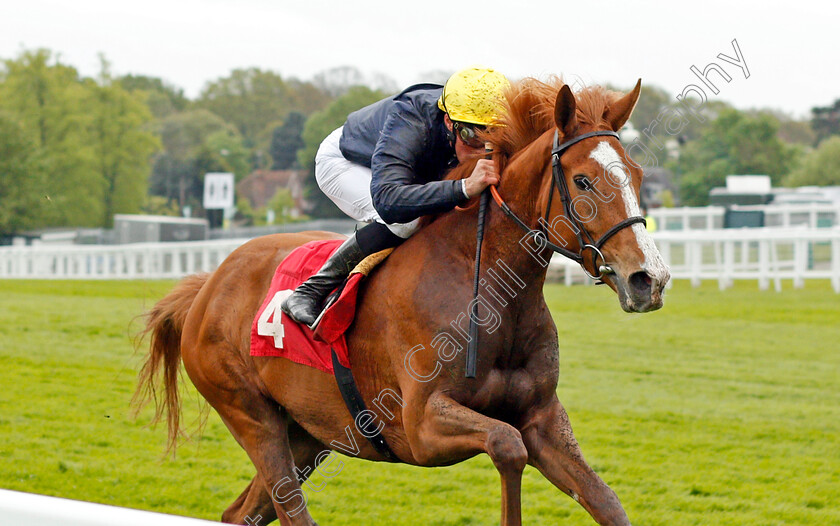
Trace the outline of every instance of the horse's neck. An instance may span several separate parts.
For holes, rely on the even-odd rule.
[[[545,183],[544,178],[550,158],[551,138],[546,134],[523,150],[520,154],[510,159],[501,176],[498,193],[516,215],[527,225],[533,229],[538,228],[539,208],[542,204],[539,197]],[[539,278],[540,289],[547,269],[542,263],[548,255],[536,252],[528,242],[529,236],[493,202],[489,206],[492,210],[489,225],[490,232],[499,234],[491,237],[491,245],[487,248],[489,252],[510,262],[511,268],[517,268],[527,275]]]
[[[514,275],[509,277],[517,283],[526,283],[526,288],[532,288],[540,295],[547,270],[545,263],[550,254],[534,251],[533,245],[523,241],[528,241],[527,234],[490,199],[487,208],[481,265],[483,278],[489,272],[490,277],[499,276],[501,272],[510,272]],[[498,190],[503,199],[525,223],[533,228],[537,227],[539,196],[549,159],[550,139],[537,141],[510,162],[502,175]],[[477,240],[478,205],[474,205],[469,211],[464,212],[455,210],[445,214],[436,221],[440,226],[433,234],[434,238],[430,242],[440,243],[443,235],[452,250],[467,256],[462,260],[473,267]]]

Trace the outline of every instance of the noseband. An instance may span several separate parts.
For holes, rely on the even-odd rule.
[[[495,187],[490,187],[494,199],[507,216],[514,220],[520,228],[534,237],[542,248],[547,248],[577,262],[591,279],[603,282],[603,277],[614,273],[613,269],[608,265],[601,251],[604,244],[620,230],[637,223],[647,224],[643,216],[629,217],[616,224],[595,241],[572,210],[572,200],[561,162],[562,154],[575,144],[585,139],[597,136],[609,136],[619,138],[617,133],[610,131],[596,131],[580,135],[559,145],[559,134],[555,129],[552,151],[552,179],[548,202],[543,219],[540,223],[539,230],[532,229],[520,219],[500,197]],[[559,190],[560,197],[566,217],[572,222],[580,251],[574,252],[550,242],[546,229],[555,188]],[[584,253],[588,249],[592,251],[592,268],[599,274],[593,275],[586,269]],[[599,267],[597,263],[599,256],[604,264]]]
[[[556,129],[553,140],[552,159],[552,182],[548,202],[545,213],[538,230],[533,230],[513,212],[500,196],[495,186],[490,186],[489,190],[496,202],[507,216],[514,220],[521,229],[536,239],[542,249],[548,248],[580,264],[587,276],[599,283],[603,283],[603,277],[614,273],[613,269],[608,265],[600,249],[611,237],[624,228],[637,223],[646,224],[645,218],[639,216],[627,218],[612,227],[596,241],[586,230],[581,222],[574,214],[572,208],[572,201],[560,160],[564,152],[574,144],[588,138],[598,136],[610,136],[618,138],[617,133],[610,131],[597,131],[584,134],[558,145],[559,137]],[[484,192],[481,199],[477,232],[476,255],[472,312],[470,318],[470,336],[466,355],[465,376],[469,378],[476,378],[478,338],[477,326],[478,306],[476,299],[478,295],[481,248],[483,235],[486,192]],[[580,250],[576,253],[554,244],[549,241],[545,225],[549,225],[548,220],[555,187],[559,191],[565,214],[572,221]],[[585,264],[584,253],[588,248],[592,251],[592,268],[599,273],[595,276],[588,271]],[[597,266],[598,256],[603,261],[604,265]]]

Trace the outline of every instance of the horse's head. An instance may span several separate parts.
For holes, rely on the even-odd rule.
[[[551,170],[550,196],[545,206],[547,220],[543,224],[551,242],[581,256],[584,269],[593,276],[599,277],[618,293],[621,306],[626,312],[645,312],[659,309],[663,303],[662,292],[671,275],[643,222],[639,202],[643,170],[627,156],[615,133],[627,122],[639,97],[641,84],[639,80],[633,91],[604,105],[602,115],[592,116],[592,107],[578,109],[578,102],[569,87],[564,85],[557,95],[554,110],[556,133],[552,153],[554,164],[559,163],[559,169]]]

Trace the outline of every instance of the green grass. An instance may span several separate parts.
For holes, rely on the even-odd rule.
[[[642,316],[621,313],[613,293],[605,288],[547,286],[547,297],[559,329],[561,345],[560,398],[566,407],[586,458],[618,494],[635,525],[745,525],[840,524],[840,299],[825,282],[808,282],[805,289],[760,292],[752,281],[721,292],[713,281],[696,290],[679,281],[668,293],[664,310]],[[180,447],[176,460],[162,460],[165,430],[147,428],[148,410],[135,423],[128,408],[140,357],[132,353],[130,322],[170,289],[173,282],[94,282],[0,281],[0,487],[4,488],[213,519],[240,493],[254,473],[251,464],[213,413],[202,436]],[[339,475],[326,481],[322,492],[308,492],[311,512],[321,525],[498,525],[500,482],[487,456],[481,456],[455,467],[432,469],[376,464],[340,457],[346,465]],[[582,508],[528,468],[522,488],[525,524],[594,524]],[[198,416],[198,399],[189,395],[184,405],[188,422]]]

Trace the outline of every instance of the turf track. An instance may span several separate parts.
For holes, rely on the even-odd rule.
[[[635,525],[747,525],[840,524],[840,299],[826,283],[809,282],[805,290],[760,293],[751,281],[721,293],[712,282],[696,290],[679,281],[668,293],[664,310],[642,316],[622,314],[612,293],[604,288],[548,286],[545,293],[557,323],[561,344],[561,382],[558,390],[588,461],[617,492]],[[0,487],[211,519],[215,519],[249,482],[254,469],[213,413],[202,436],[180,447],[176,460],[161,460],[165,430],[144,428],[148,412],[133,422],[128,406],[140,357],[132,354],[130,321],[170,289],[172,282],[100,282],[0,281]],[[435,470],[368,463],[341,457],[346,465],[338,476],[325,481],[321,492],[308,491],[312,515],[323,525],[498,525],[499,480],[487,456],[457,466]],[[526,472],[523,491],[524,523],[529,525],[594,524],[584,511],[529,468]],[[188,421],[197,416],[198,399],[188,396],[184,405]]]

